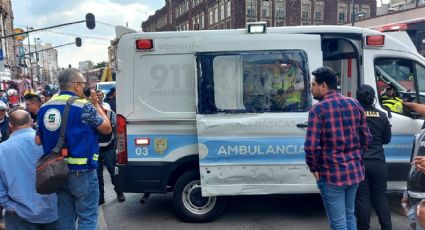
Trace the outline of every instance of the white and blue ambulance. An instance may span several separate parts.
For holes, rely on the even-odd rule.
[[[339,26],[311,26],[266,28],[264,23],[252,23],[245,29],[166,32],[148,33],[130,31],[117,27],[119,42],[117,52],[117,127],[118,159],[115,174],[118,188],[127,193],[173,193],[173,204],[177,214],[185,221],[196,222],[212,221],[222,213],[226,203],[226,197],[237,195],[317,193],[316,183],[305,163],[303,148],[308,112],[314,102],[310,91],[311,71],[324,65],[334,68],[339,74],[339,88],[343,95],[354,97],[359,84],[369,84],[375,89],[377,95],[382,95],[387,87],[395,87],[400,96],[421,103],[425,103],[425,60],[416,50],[405,32],[387,34],[362,28]],[[376,107],[388,113],[392,128],[392,140],[385,148],[389,175],[388,190],[401,191],[406,185],[413,138],[425,121],[413,113],[396,113],[385,110],[378,99]]]

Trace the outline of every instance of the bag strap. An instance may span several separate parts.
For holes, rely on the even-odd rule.
[[[60,136],[56,145],[53,149],[52,152],[56,154],[59,154],[61,149],[63,146],[65,139],[65,134],[69,112],[70,107],[75,100],[79,98],[75,96],[71,96],[66,102],[65,109],[64,108],[63,120],[62,118],[61,123],[60,128],[61,126],[60,132]]]

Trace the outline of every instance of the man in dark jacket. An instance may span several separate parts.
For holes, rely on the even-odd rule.
[[[386,196],[387,182],[387,169],[384,152],[383,145],[389,143],[391,139],[391,126],[385,113],[380,111],[374,107],[375,97],[375,91],[370,85],[362,85],[357,91],[357,98],[364,109],[367,122],[370,131],[372,135],[372,140],[369,144],[363,158],[365,170],[365,180],[360,183],[356,196],[356,206],[357,226],[359,230],[368,229],[370,228],[370,204],[372,203],[377,214],[381,227],[381,229],[386,230],[392,229],[390,210]]]

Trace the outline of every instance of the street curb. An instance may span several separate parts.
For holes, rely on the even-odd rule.
[[[99,207],[98,222],[98,229],[101,230],[108,230],[108,226],[107,226],[105,218],[103,209],[103,205]]]

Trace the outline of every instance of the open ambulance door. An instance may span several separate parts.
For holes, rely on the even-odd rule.
[[[319,35],[293,34],[238,34],[229,36],[200,37],[195,47],[196,53],[196,114],[202,196],[238,195],[243,194],[312,193],[317,191],[315,182],[305,163],[304,142],[308,116],[313,100],[310,92],[311,72],[322,65],[321,41]]]

